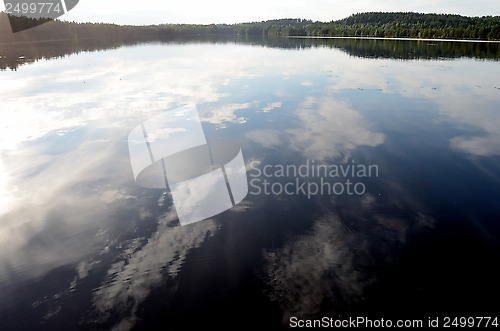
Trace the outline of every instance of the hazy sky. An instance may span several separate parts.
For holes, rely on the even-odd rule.
[[[469,16],[500,15],[500,0],[480,0],[476,1],[454,0],[423,0],[417,1],[383,0],[376,1],[372,0],[252,0],[248,1],[228,0],[179,0],[175,1],[151,0],[132,1],[128,0],[80,0],[79,5],[60,19],[81,22],[107,22],[121,24],[150,24],[173,23],[232,23],[258,21],[279,18],[304,18],[323,21],[329,21],[346,17],[354,13],[372,11],[411,11],[429,13],[451,13]],[[4,6],[1,2],[0,10],[4,10]]]

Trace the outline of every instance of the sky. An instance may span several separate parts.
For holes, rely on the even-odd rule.
[[[446,13],[470,16],[500,15],[500,0],[480,0],[476,1],[452,0],[428,0],[414,1],[388,0],[256,0],[249,1],[233,0],[184,0],[180,1],[148,0],[137,1],[123,0],[80,0],[79,4],[71,11],[59,19],[63,20],[81,22],[102,22],[119,24],[142,25],[170,23],[188,23],[197,24],[250,22],[281,18],[300,18],[311,19],[315,21],[328,21],[340,19],[356,13],[375,11],[407,11],[427,13]],[[0,3],[0,10],[5,10],[4,4]]]

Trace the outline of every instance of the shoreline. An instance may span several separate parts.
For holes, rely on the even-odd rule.
[[[397,37],[368,37],[346,36],[287,36],[287,38],[304,39],[352,39],[375,40],[387,40],[410,41],[428,41],[451,42],[468,42],[472,43],[476,42],[485,43],[500,43],[500,40],[496,40],[464,39],[453,39],[431,38],[415,38],[407,37],[409,38]]]

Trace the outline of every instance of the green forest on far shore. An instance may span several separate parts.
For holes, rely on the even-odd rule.
[[[328,22],[316,22],[304,19],[283,19],[249,23],[197,25],[191,24],[168,24],[144,26],[125,26],[101,23],[77,23],[55,20],[22,32],[12,33],[7,14],[0,12],[0,42],[9,42],[25,40],[48,40],[98,38],[106,41],[115,40],[125,41],[136,40],[165,40],[178,37],[200,35],[277,36],[322,36],[355,37],[420,38],[468,39],[473,40],[500,40],[500,16],[470,17],[447,14],[425,14],[409,12],[376,12],[356,14],[340,20]],[[15,24],[24,25],[33,25],[29,18],[15,18]]]

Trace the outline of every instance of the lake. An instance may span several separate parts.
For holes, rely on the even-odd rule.
[[[127,330],[158,327],[169,331],[202,328],[233,329],[243,326],[284,330],[298,320],[329,318],[336,320],[361,317],[390,320],[409,319],[428,323],[428,319],[479,316],[498,317],[500,294],[498,260],[500,252],[500,43],[327,38],[181,40],[78,49],[59,42],[0,46],[0,99],[0,330]],[[170,116],[188,104],[208,141],[229,141],[240,146],[248,188],[243,200],[206,219],[181,226],[181,206],[173,188],[148,188],[135,179],[130,134],[163,116]],[[184,127],[169,127],[166,135],[182,131]]]

